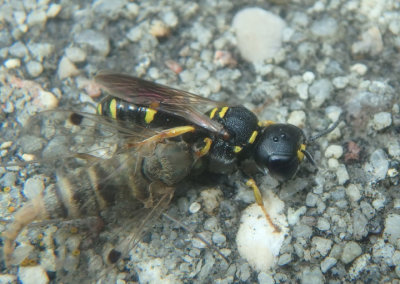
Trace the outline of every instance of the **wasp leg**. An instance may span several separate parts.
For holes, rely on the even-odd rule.
[[[271,217],[268,213],[265,207],[261,193],[256,183],[253,178],[249,178],[245,183],[246,185],[252,189],[257,203],[261,208],[269,224],[274,228],[274,232],[278,233],[282,231],[281,230],[278,226],[274,224]]]
[[[164,130],[160,132],[159,133],[139,142],[129,144],[128,147],[135,147],[145,145],[151,143],[157,143],[162,141],[162,140],[179,136],[189,132],[193,132],[197,129],[196,128],[192,126],[178,126],[180,127],[176,127]]]
[[[14,250],[15,244],[15,240],[22,230],[25,227],[34,221],[34,220],[39,219],[43,216],[45,210],[42,196],[38,196],[27,203],[15,214],[14,220],[8,227],[6,231],[2,234],[3,236],[4,247],[3,248],[6,266],[8,267],[11,263],[11,256]]]
[[[276,123],[276,122],[269,120],[261,120],[263,121],[259,121],[258,124],[259,127],[267,127],[271,125]]]
[[[200,158],[206,155],[210,150],[212,143],[212,139],[211,139],[207,137],[202,141],[205,143],[203,147],[195,152],[196,156],[199,158]]]

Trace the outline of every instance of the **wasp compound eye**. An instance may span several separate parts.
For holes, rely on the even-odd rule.
[[[304,156],[302,151],[304,146],[305,137],[303,131],[299,128],[293,125],[285,124],[272,124],[264,129],[258,142],[255,148],[254,158],[259,167],[263,169],[268,169],[270,174],[279,180],[286,180],[291,178],[295,175]]]

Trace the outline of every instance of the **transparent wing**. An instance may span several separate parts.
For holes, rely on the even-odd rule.
[[[207,99],[185,91],[180,90],[138,78],[123,74],[105,71],[101,71],[95,78],[96,82],[98,83],[112,95],[128,102],[140,105],[149,106],[155,109],[160,110],[185,119],[190,123],[192,123],[207,130],[220,135],[226,135],[222,125],[217,122],[212,120],[201,111],[207,108],[219,107],[225,104]]]

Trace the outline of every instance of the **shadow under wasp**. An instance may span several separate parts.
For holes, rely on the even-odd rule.
[[[265,207],[261,193],[253,178],[247,174],[242,165],[243,160],[252,160],[260,171],[271,175],[279,180],[287,180],[294,176],[305,157],[314,164],[311,154],[305,148],[318,138],[330,132],[338,125],[338,121],[324,131],[308,139],[302,130],[294,125],[277,123],[270,121],[259,121],[254,113],[241,105],[228,106],[222,102],[213,101],[187,92],[119,73],[101,72],[94,78],[96,82],[110,94],[98,104],[96,115],[80,112],[61,111],[39,114],[37,118],[32,119],[28,127],[29,131],[37,131],[42,135],[67,140],[63,142],[67,147],[62,155],[63,159],[62,164],[56,170],[57,182],[53,187],[31,200],[14,215],[14,219],[3,234],[5,262],[11,264],[15,240],[23,228],[38,219],[73,219],[96,215],[103,211],[116,206],[131,211],[134,204],[139,203],[149,210],[148,214],[139,217],[143,221],[135,230],[139,232],[150,218],[163,212],[173,196],[175,187],[189,176],[193,171],[200,172],[206,171],[219,174],[230,174],[239,170],[245,184],[253,190],[256,202],[262,209],[266,218],[277,233],[281,229],[273,223]],[[109,255],[110,262],[116,262],[121,255],[120,251],[113,249]],[[45,126],[38,124],[42,115],[51,115],[53,119],[47,119]],[[93,152],[79,147],[91,143],[95,145]],[[133,233],[131,238],[123,241],[131,246],[136,240]],[[65,156],[71,158],[74,162],[66,168]],[[96,129],[96,135],[85,133],[89,129]],[[42,128],[54,130],[44,135]],[[64,127],[48,124],[62,122]]]

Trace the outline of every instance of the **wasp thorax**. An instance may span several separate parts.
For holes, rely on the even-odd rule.
[[[272,124],[264,129],[259,138],[255,148],[254,158],[258,166],[264,170],[268,169],[268,170],[272,176],[280,180],[286,180],[292,178],[296,173],[303,156],[301,152],[303,144],[305,140],[305,136],[302,130],[294,125],[286,124]]]

